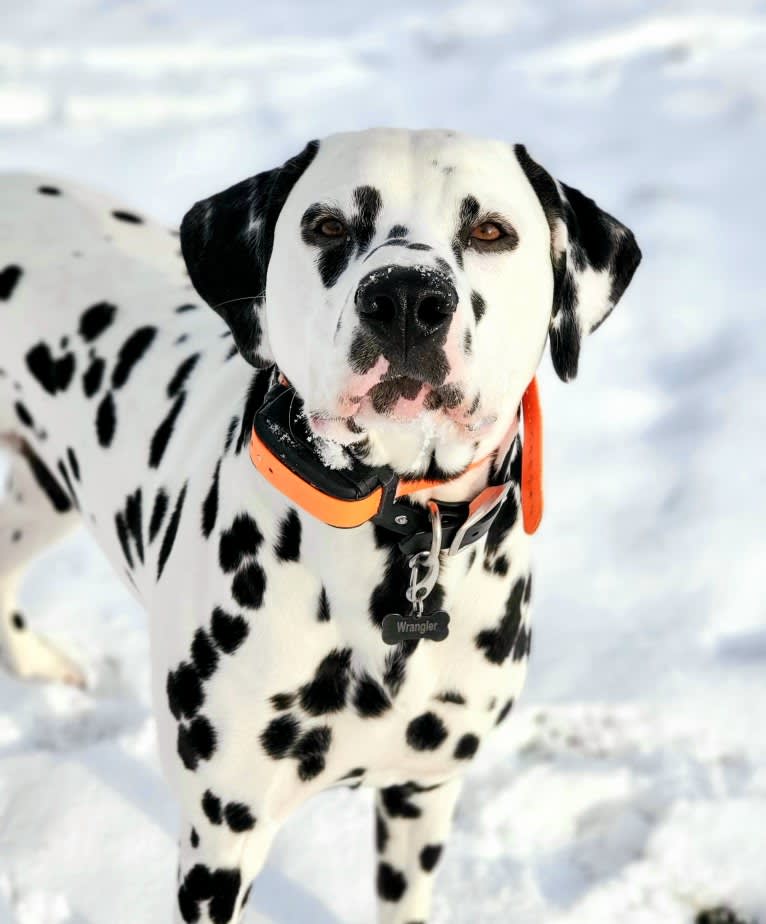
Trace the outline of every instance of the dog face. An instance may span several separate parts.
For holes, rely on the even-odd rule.
[[[335,136],[311,145],[288,163],[196,205],[182,222],[182,244],[192,280],[202,296],[227,319],[242,354],[255,365],[275,361],[303,399],[310,426],[322,438],[343,443],[363,442],[368,460],[409,472],[457,472],[502,438],[537,367],[548,335],[557,372],[566,380],[576,373],[581,337],[603,321],[628,283],[641,257],[630,231],[578,192],[554,181],[521,147],[439,131],[373,130]]]

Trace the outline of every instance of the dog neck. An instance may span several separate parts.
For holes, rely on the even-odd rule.
[[[253,406],[249,417],[253,422],[250,444],[250,457],[257,470],[279,491],[304,510],[329,525],[342,528],[352,528],[371,521],[388,528],[406,532],[415,518],[411,505],[402,503],[402,497],[432,507],[434,500],[445,508],[452,506],[454,515],[465,523],[484,522],[502,501],[514,483],[511,466],[512,454],[516,448],[520,417],[524,417],[526,434],[521,459],[521,497],[525,531],[532,533],[537,529],[542,513],[541,468],[541,418],[536,383],[533,379],[525,393],[521,409],[501,441],[490,453],[471,463],[460,472],[445,477],[405,478],[387,466],[372,467],[359,461],[344,447],[338,447],[338,458],[331,463],[306,424],[301,402],[287,380],[274,369],[259,406]],[[461,531],[459,541],[474,541],[467,532]]]

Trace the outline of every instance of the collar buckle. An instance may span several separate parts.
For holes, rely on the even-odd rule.
[[[380,513],[374,520],[380,525],[400,535],[399,548],[404,555],[410,556],[433,549],[435,540],[438,539],[438,549],[453,557],[481,538],[487,533],[514,483],[510,480],[501,484],[487,486],[471,503],[457,502],[429,501],[427,505],[428,519],[422,507],[394,500],[395,487],[390,487]]]
[[[468,515],[462,525],[458,528],[450,545],[448,554],[451,556],[456,554],[486,533],[494,520],[512,485],[511,480],[499,485],[491,485],[486,488],[469,504]]]

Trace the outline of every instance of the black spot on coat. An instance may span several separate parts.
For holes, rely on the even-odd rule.
[[[38,486],[47,497],[56,512],[65,513],[72,509],[72,502],[67,494],[39,456],[26,443],[22,445],[21,454],[29,466],[32,475]]]
[[[166,683],[166,690],[170,711],[177,720],[184,716],[190,719],[198,712],[204,702],[205,697],[200,678],[195,668],[186,662],[182,662],[175,671],[170,671],[167,676]]]
[[[201,523],[203,536],[209,538],[215,526],[218,509],[219,481],[221,462],[220,459],[216,466],[210,488],[203,503]]]
[[[160,488],[156,495],[152,511],[149,528],[149,543],[153,542],[160,530],[168,507],[168,496],[164,490]]]
[[[230,573],[238,569],[246,557],[256,555],[263,540],[262,534],[252,517],[244,513],[238,515],[233,522],[231,528],[222,532],[219,544],[219,562],[224,573]]]
[[[109,390],[101,400],[96,412],[96,434],[99,443],[105,449],[111,445],[114,438],[114,433],[117,428],[117,410],[114,405],[114,398]]]
[[[224,811],[225,819],[230,829],[236,833],[242,833],[251,830],[256,825],[256,821],[246,804],[232,802],[227,804]]]
[[[510,563],[506,555],[499,555],[494,562],[492,566],[492,571],[493,573],[503,577],[507,575],[510,567]]]
[[[208,912],[213,924],[229,924],[233,916],[237,898],[241,885],[241,873],[237,870],[221,870],[216,871],[213,875],[213,894],[208,907]]]
[[[278,693],[270,697],[270,701],[272,705],[276,710],[281,711],[291,708],[295,701],[295,695],[291,693]]]
[[[403,784],[387,787],[381,790],[380,794],[383,806],[388,816],[392,818],[415,819],[421,817],[422,809],[410,799],[417,791],[416,787],[411,784]]]
[[[149,466],[155,469],[159,466],[173,432],[175,424],[184,404],[186,396],[185,392],[181,392],[175,400],[168,413],[155,432],[151,440],[149,458]]]
[[[219,660],[219,656],[207,632],[202,628],[198,628],[195,633],[191,648],[191,652],[194,665],[200,677],[204,680],[212,676],[216,669]]]
[[[93,357],[82,377],[83,392],[87,398],[93,397],[98,391],[101,386],[105,369],[105,364],[104,360],[98,357]]]
[[[426,712],[412,720],[408,725],[406,733],[407,743],[414,749],[420,751],[428,751],[438,749],[447,737],[447,731],[442,720],[434,712]]]
[[[479,739],[475,734],[469,733],[462,736],[457,743],[454,753],[454,758],[462,760],[472,758],[477,752],[479,745]]]
[[[531,630],[522,626],[517,636],[513,647],[512,656],[512,661],[519,661],[529,656],[531,649]]]
[[[275,550],[276,557],[283,561],[298,561],[300,556],[301,534],[301,521],[294,508],[290,508],[282,520],[279,527],[279,538]]]
[[[104,448],[108,448],[113,440],[116,428],[116,410],[114,401],[111,391],[107,393],[98,405],[96,416],[96,431],[99,444]]]
[[[339,711],[345,704],[349,680],[351,649],[346,648],[341,650],[335,649],[323,658],[317,668],[313,680],[301,687],[300,696],[302,708],[311,715],[317,716]]]
[[[117,390],[126,384],[135,366],[141,359],[149,348],[156,337],[157,329],[151,326],[146,326],[137,329],[125,342],[120,348],[111,378],[113,387]]]
[[[199,903],[190,896],[187,886],[182,884],[178,892],[178,905],[179,911],[183,920],[187,924],[196,924],[200,919]]]
[[[211,633],[216,644],[225,654],[233,654],[245,640],[249,632],[247,621],[241,616],[233,616],[227,613],[221,607],[216,607],[212,613],[211,624]]]
[[[186,358],[179,366],[167,386],[167,396],[171,398],[176,396],[184,386],[190,374],[192,373],[198,362],[201,354],[195,353]]]
[[[79,482],[80,480],[80,469],[76,454],[70,446],[67,450],[67,457],[70,467],[75,478]]]
[[[514,699],[510,698],[499,711],[495,724],[500,725],[506,718],[510,712],[514,704]]]
[[[116,306],[107,302],[99,302],[86,309],[80,317],[79,332],[82,338],[87,342],[91,342],[98,338],[113,323],[117,310]]]
[[[268,755],[275,759],[285,758],[297,739],[300,728],[298,721],[291,715],[287,714],[271,720],[260,736],[261,744]]]
[[[385,850],[390,836],[387,823],[380,812],[376,810],[376,831],[375,829],[376,848],[378,853],[383,853]]]
[[[327,593],[323,585],[320,592],[317,609],[317,620],[321,622],[326,622],[330,621],[331,615],[331,609]]]
[[[426,845],[421,851],[419,857],[421,868],[426,872],[432,872],[439,861],[443,849],[442,845]]]
[[[19,421],[25,426],[29,428],[34,428],[34,421],[31,415],[27,409],[22,403],[17,401],[14,405],[14,410]]]
[[[407,880],[403,873],[386,862],[380,862],[378,866],[377,879],[377,891],[378,895],[383,901],[392,902],[399,902],[407,889]]]
[[[200,760],[209,760],[215,752],[217,744],[217,738],[215,730],[209,720],[205,716],[197,715],[186,730],[185,739],[185,745],[188,750],[188,755],[195,764]]]
[[[211,823],[216,826],[222,824],[222,809],[221,800],[208,789],[203,795],[201,803],[204,814]]]
[[[483,317],[486,311],[486,303],[482,296],[477,291],[472,291],[471,296],[471,303],[474,317],[477,324]]]
[[[382,686],[366,673],[358,680],[354,694],[353,704],[358,714],[364,717],[379,717],[391,707],[391,701]]]
[[[435,696],[435,699],[440,702],[449,703],[460,705],[465,705],[466,701],[465,697],[457,691],[449,690]]]
[[[126,500],[125,517],[127,528],[135,544],[136,551],[139,559],[143,564],[144,558],[144,552],[142,528],[142,493],[139,487],[133,494],[128,496]]]
[[[115,527],[117,536],[125,559],[127,564],[130,569],[134,569],[134,563],[130,546],[127,527],[124,515],[120,510],[115,515]]]
[[[40,385],[51,395],[64,391],[68,388],[75,370],[75,361],[74,354],[70,352],[66,353],[57,359],[54,358],[47,344],[40,342],[28,351],[25,358],[28,370]]]
[[[325,756],[330,747],[332,739],[332,732],[329,726],[318,726],[304,733],[292,749],[291,756],[299,760],[298,773],[300,780],[307,781],[316,777],[324,770],[326,762]]]
[[[188,889],[189,896],[196,900],[206,900],[210,898],[212,894],[212,878],[209,870],[206,866],[196,865],[189,872],[184,881],[184,888]]]
[[[59,460],[57,466],[58,470],[64,481],[68,494],[75,506],[79,509],[79,504],[75,490],[67,469],[63,461]]]
[[[0,301],[6,301],[10,299],[17,285],[23,274],[21,267],[14,265],[8,265],[0,273]]]
[[[226,435],[224,446],[224,454],[228,453],[233,441],[237,428],[239,422],[239,418],[235,416],[230,420]]]
[[[187,488],[186,482],[180,492],[163,538],[158,559],[157,579],[159,580],[172,550],[180,522],[182,512]]]
[[[232,596],[239,605],[252,609],[257,609],[262,606],[266,583],[265,572],[257,561],[251,561],[242,567],[236,574],[232,582]]]
[[[407,660],[418,644],[417,640],[402,643],[386,655],[383,681],[393,697],[397,695],[405,679]]]
[[[139,216],[131,212],[123,210],[113,210],[111,214],[116,219],[123,222],[131,224],[142,224],[144,220]]]
[[[502,664],[510,654],[519,632],[522,617],[521,606],[525,583],[524,578],[519,578],[514,582],[505,605],[504,613],[496,628],[483,630],[476,635],[475,641],[478,648],[483,651],[486,658],[493,664]]]

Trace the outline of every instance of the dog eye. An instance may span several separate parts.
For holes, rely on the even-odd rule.
[[[499,240],[507,234],[497,223],[488,221],[480,224],[473,228],[471,232],[471,237],[478,240],[490,242]]]
[[[338,219],[332,218],[323,220],[318,228],[319,233],[326,237],[333,238],[337,238],[346,235],[346,226]]]

